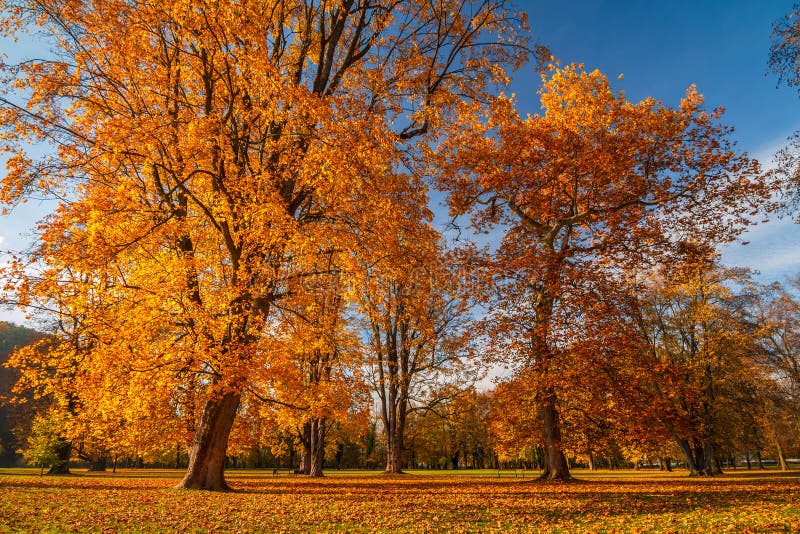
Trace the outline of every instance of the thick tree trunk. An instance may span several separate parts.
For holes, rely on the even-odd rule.
[[[716,458],[715,456],[713,463],[714,467],[713,474],[717,475],[718,474],[723,474],[723,467],[722,460],[717,456]]]
[[[208,490],[213,491],[231,491],[224,478],[224,472],[228,439],[240,401],[240,393],[228,392],[210,398],[204,407],[202,415],[189,452],[189,463],[186,475],[178,486],[179,488]]]
[[[394,401],[390,404],[388,412],[389,417],[383,421],[386,429],[387,447],[387,461],[385,471],[386,474],[402,474],[402,457],[404,449],[404,431],[407,413],[407,408],[404,396],[402,400]],[[396,408],[392,406],[396,403]]]
[[[387,435],[387,461],[385,471],[388,474],[402,474],[401,461],[402,449],[401,440],[396,436],[396,432],[389,432]]]
[[[56,460],[48,471],[47,475],[55,475],[70,474],[69,465],[69,461],[72,454],[72,445],[70,441],[60,436],[56,450],[58,459]]]
[[[684,459],[685,459],[690,476],[700,476],[700,471],[695,461],[694,454],[688,441],[684,439],[680,438],[675,438],[684,455]]]
[[[660,470],[663,471],[672,472],[671,458],[669,457],[661,457],[659,458],[659,462]]]
[[[707,442],[703,442],[698,439],[693,440],[693,444],[684,439],[676,438],[676,441],[679,445],[684,455],[689,471],[689,476],[713,476],[722,472],[721,468],[716,463],[713,452],[713,446]]]
[[[318,478],[323,476],[324,455],[325,455],[324,447],[325,437],[325,418],[314,418],[311,422],[310,442],[309,469],[308,473],[310,477]]]
[[[541,406],[544,437],[544,470],[539,479],[544,480],[553,480],[568,481],[572,479],[567,461],[562,449],[560,428],[556,403],[556,393],[550,388],[543,397]]]
[[[720,463],[714,453],[714,446],[710,441],[706,441],[703,445],[704,461],[706,473],[708,476],[712,476],[722,474],[722,468]]]
[[[592,452],[588,452],[588,468],[591,472],[592,471],[596,470],[595,462],[594,460],[594,456]]]
[[[701,476],[709,476],[712,474],[711,467],[707,463],[708,457],[707,452],[707,448],[703,446],[699,439],[694,439],[694,447],[695,465],[697,466],[698,474]]]

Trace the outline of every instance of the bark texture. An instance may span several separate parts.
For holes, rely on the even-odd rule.
[[[572,480],[568,464],[562,448],[559,420],[556,403],[557,399],[556,393],[550,388],[542,399],[541,405],[544,439],[544,470],[539,479],[544,480],[554,480],[567,481]]]
[[[325,452],[324,448],[325,440],[325,418],[313,418],[311,422],[310,442],[309,471],[308,475],[313,478],[323,477],[323,469]]]
[[[213,491],[231,491],[224,478],[224,472],[228,439],[240,401],[240,393],[228,392],[213,397],[208,400],[205,406],[189,452],[189,463],[186,475],[178,486],[179,488],[208,490]]]

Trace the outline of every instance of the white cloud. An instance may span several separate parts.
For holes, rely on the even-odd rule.
[[[24,312],[14,308],[9,309],[5,309],[0,306],[0,322],[6,322],[24,326],[33,327],[32,322],[26,318]]]
[[[792,219],[788,218],[771,220],[753,227],[743,234],[740,239],[749,244],[732,243],[722,248],[722,260],[726,265],[748,267],[760,272],[760,278],[764,281],[781,281],[788,276],[793,276],[800,271],[800,225],[795,224]]]

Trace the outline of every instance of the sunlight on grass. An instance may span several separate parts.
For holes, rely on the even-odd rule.
[[[331,471],[323,480],[256,470],[233,470],[227,477],[237,492],[228,494],[173,490],[182,470],[119,469],[117,473],[90,473],[80,469],[68,477],[40,477],[35,469],[4,469],[0,471],[0,532],[388,532],[672,532],[695,531],[796,532],[800,527],[800,472],[740,471],[711,479],[689,479],[684,472],[622,471],[576,472],[583,481],[573,484],[543,484],[530,481],[536,473],[528,471],[524,480],[505,470],[498,479],[496,470],[413,472],[407,477],[386,477],[375,471]]]

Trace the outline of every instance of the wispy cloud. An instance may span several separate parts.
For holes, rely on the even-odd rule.
[[[722,248],[722,260],[726,265],[748,267],[759,271],[761,279],[765,281],[782,280],[788,276],[792,276],[800,272],[800,227],[790,217],[776,219],[755,226],[741,236],[741,240],[749,244],[732,243]]]

